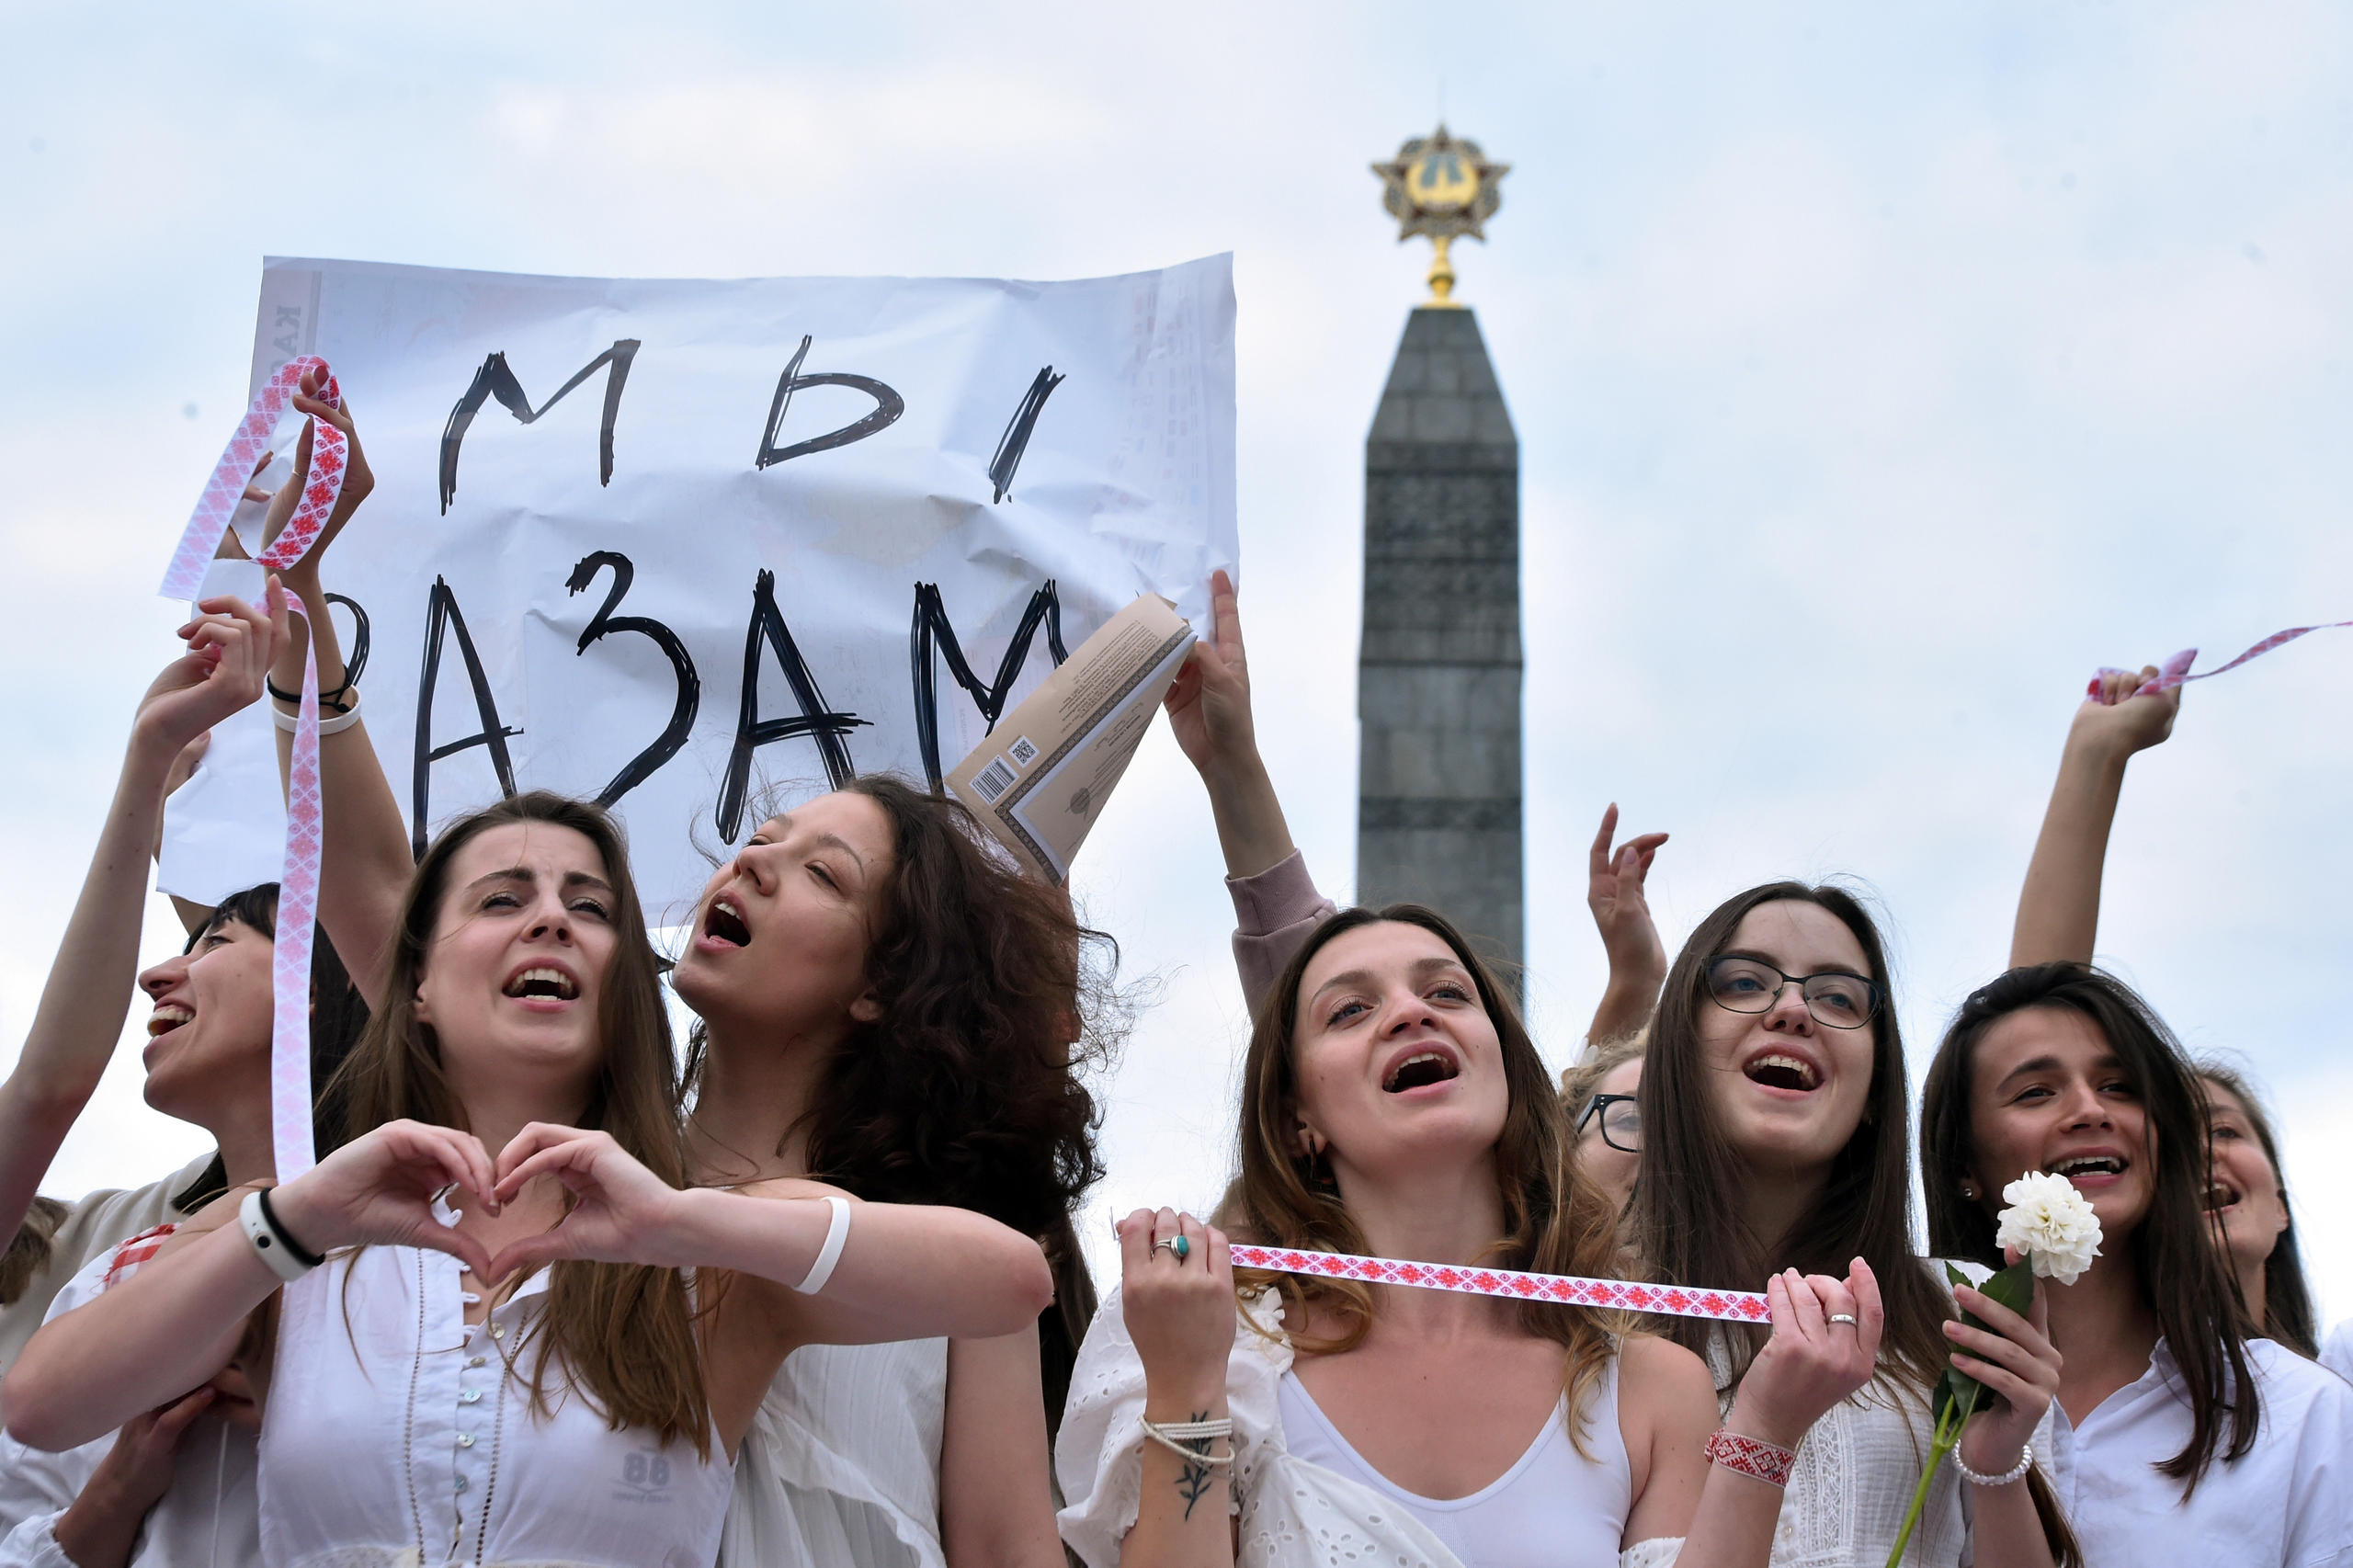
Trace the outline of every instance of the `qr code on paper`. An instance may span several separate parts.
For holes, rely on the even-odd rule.
[[[1012,760],[1017,765],[1025,767],[1038,755],[1038,749],[1026,736],[1017,738],[1008,749]]]

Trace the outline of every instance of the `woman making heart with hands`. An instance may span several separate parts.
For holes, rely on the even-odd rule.
[[[341,1076],[353,1138],[307,1174],[247,1197],[235,1217],[206,1232],[188,1226],[146,1268],[37,1335],[2,1392],[11,1432],[39,1448],[79,1443],[205,1381],[232,1354],[250,1315],[274,1301],[276,1340],[267,1365],[259,1480],[264,1557],[278,1565],[520,1561],[588,1565],[709,1564],[730,1493],[732,1455],[783,1358],[798,1346],[936,1335],[1002,1335],[1032,1322],[1051,1293],[1037,1244],[969,1210],[858,1204],[808,1182],[686,1191],[665,1012],[619,828],[597,807],[534,791],[459,820],[427,851],[403,903],[383,970],[385,997]]]

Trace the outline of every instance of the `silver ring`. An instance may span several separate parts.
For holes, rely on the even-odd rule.
[[[1858,1320],[1854,1315],[1844,1313],[1835,1313],[1829,1315],[1826,1321],[1830,1324],[1841,1324],[1848,1325],[1857,1325]]]
[[[1162,1250],[1167,1250],[1181,1263],[1188,1256],[1191,1247],[1189,1240],[1181,1234],[1175,1237],[1159,1240],[1154,1243],[1152,1251],[1155,1254]]]

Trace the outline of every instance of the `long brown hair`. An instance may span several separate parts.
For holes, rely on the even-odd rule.
[[[1072,1227],[1073,1210],[1104,1169],[1094,1138],[1101,1115],[1081,1074],[1112,1053],[1128,1012],[1108,978],[1118,951],[1108,937],[1079,924],[1066,893],[1028,877],[991,849],[963,805],[886,775],[866,775],[843,787],[880,806],[890,824],[894,855],[869,940],[864,978],[882,1010],[875,1020],[854,1024],[819,1079],[804,1116],[810,1174],[870,1200],[952,1205],[977,1211],[1041,1242],[1055,1267],[1057,1304],[1040,1319],[1041,1362],[1049,1426],[1058,1426],[1072,1365],[1095,1306],[1094,1288]],[[685,1085],[695,1087],[708,1050],[707,1031],[699,1022],[690,1032]]]
[[[2194,1064],[2202,1085],[2220,1088],[2237,1099],[2271,1167],[2287,1224],[2278,1235],[2265,1264],[2265,1313],[2260,1333],[2309,1359],[2318,1359],[2317,1316],[2302,1265],[2279,1149],[2269,1109],[2242,1072],[2226,1062],[2205,1057]]]
[[[1950,1351],[1939,1324],[1952,1313],[1947,1294],[1918,1253],[1912,1227],[1908,1082],[1888,961],[1875,922],[1858,897],[1842,888],[1784,881],[1753,887],[1717,906],[1690,935],[1670,970],[1651,1029],[1640,1094],[1643,1149],[1630,1210],[1636,1249],[1657,1278],[1677,1285],[1753,1290],[1782,1268],[1844,1278],[1857,1256],[1868,1262],[1879,1282],[1887,1313],[1880,1357],[1922,1392],[1941,1378]],[[1839,919],[1859,945],[1882,1003],[1873,1020],[1873,1074],[1860,1125],[1835,1158],[1822,1196],[1785,1237],[1758,1237],[1743,1219],[1740,1194],[1755,1178],[1733,1151],[1717,1119],[1709,1069],[1701,1059],[1700,1021],[1716,1006],[1708,990],[1707,970],[1753,909],[1778,901],[1811,904]],[[1664,1331],[1704,1357],[1710,1330],[1696,1320],[1677,1318]],[[1734,1334],[1725,1343],[1737,1377],[1756,1347]]]
[[[2178,1042],[2146,1002],[2116,977],[2084,963],[2056,962],[2011,970],[1969,995],[1949,1027],[1929,1070],[1924,1095],[1922,1163],[1931,1245],[1942,1254],[2000,1266],[1995,1219],[1988,1206],[1960,1196],[1975,1165],[1972,1100],[1974,1052],[1989,1030],[2003,1018],[2030,1007],[2071,1012],[2089,1021],[2106,1040],[2143,1107],[2153,1191],[2149,1210],[2129,1237],[2109,1237],[2109,1247],[2129,1244],[2138,1291],[2154,1312],[2191,1405],[2192,1435],[2185,1449],[2155,1468],[2182,1483],[2187,1499],[2218,1454],[2234,1461],[2253,1449],[2261,1421],[2260,1398],[2245,1347],[2246,1334],[2235,1288],[2204,1209],[2211,1176],[2206,1108],[2193,1069]]]
[[[1222,1208],[1221,1221],[1239,1239],[1284,1248],[1363,1254],[1368,1245],[1322,1162],[1301,1152],[1296,1140],[1298,1080],[1294,1047],[1302,975],[1322,948],[1348,932],[1383,922],[1415,926],[1440,938],[1469,972],[1498,1038],[1509,1103],[1496,1148],[1497,1174],[1507,1232],[1481,1255],[1497,1267],[1601,1277],[1619,1271],[1615,1219],[1605,1198],[1575,1170],[1554,1085],[1506,987],[1450,921],[1423,905],[1393,904],[1381,909],[1350,908],[1318,926],[1289,960],[1258,1015],[1245,1061],[1239,1127],[1240,1172]],[[1572,1434],[1581,1449],[1585,1407],[1612,1354],[1611,1335],[1629,1329],[1620,1317],[1574,1306],[1523,1301],[1515,1309],[1525,1331],[1562,1345]],[[1363,1341],[1376,1307],[1372,1291],[1359,1281],[1237,1270],[1237,1290],[1255,1292],[1271,1282],[1282,1290],[1293,1323],[1302,1323],[1310,1304],[1340,1320],[1343,1332],[1328,1340],[1293,1339],[1311,1354],[1346,1351]]]
[[[539,822],[580,832],[597,846],[613,891],[616,949],[599,989],[598,1026],[604,1054],[579,1126],[609,1133],[623,1150],[671,1187],[684,1186],[685,1162],[675,1106],[673,1043],[652,947],[618,821],[595,805],[541,790],[517,794],[453,823],[439,835],[420,861],[402,905],[390,959],[385,998],[338,1076],[351,1138],[401,1118],[464,1129],[466,1113],[444,1070],[438,1036],[411,1007],[438,928],[453,858],[465,844],[488,829]],[[642,1428],[689,1442],[708,1459],[711,1419],[692,1309],[679,1271],[635,1265],[563,1259],[551,1265],[546,1304],[532,1332],[538,1349],[531,1375],[533,1408],[548,1412],[551,1363],[570,1375],[613,1429]]]

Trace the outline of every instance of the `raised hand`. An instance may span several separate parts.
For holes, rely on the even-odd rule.
[[[1669,838],[1665,833],[1646,834],[1612,847],[1620,814],[1614,802],[1606,811],[1589,853],[1588,903],[1610,965],[1608,990],[1588,1038],[1601,1040],[1633,1031],[1648,1019],[1667,971],[1667,960],[1645,896],[1646,877],[1657,851]]]
[[[1236,1331],[1235,1301],[1228,1243],[1224,1234],[1188,1213],[1140,1209],[1117,1224],[1122,1264],[1122,1316],[1154,1396],[1204,1409],[1223,1403],[1227,1367]],[[1169,1244],[1182,1235],[1187,1255],[1180,1258]]]
[[[308,482],[315,421],[324,418],[344,434],[347,443],[347,464],[337,500],[318,538],[291,572],[313,570],[349,517],[372,491],[374,480],[356,432],[347,394],[341,409],[330,408],[319,396],[316,372],[305,377],[291,403],[294,408],[308,416],[297,443],[290,477],[273,494],[263,528],[263,549],[276,540],[292,516]]]
[[[1956,1287],[1956,1301],[1988,1327],[1975,1329],[1952,1319],[1944,1324],[1946,1335],[1954,1346],[1953,1365],[2001,1398],[1997,1404],[1982,1402],[1964,1427],[1960,1446],[1961,1457],[1973,1471],[1989,1476],[2006,1473],[2014,1466],[2060,1387],[2063,1360],[2048,1336],[2048,1289],[2038,1288],[2024,1317],[1970,1287]],[[2017,1262],[2016,1250],[2005,1248],[2006,1262]]]
[[[482,1244],[460,1229],[444,1225],[432,1210],[435,1198],[453,1185],[472,1195],[493,1215],[499,1210],[494,1171],[486,1150],[472,1133],[404,1119],[381,1125],[333,1153],[311,1171],[272,1191],[272,1210],[294,1241],[313,1253],[358,1244],[410,1245],[442,1251],[455,1256],[484,1282],[496,1279]]]
[[[2094,745],[2120,759],[2164,742],[2169,735],[2180,708],[2183,687],[2177,685],[2163,692],[2148,696],[2133,696],[2140,686],[2159,676],[2159,667],[2150,665],[2138,671],[2118,671],[2100,676],[2097,694],[2087,698],[2078,710],[2071,726],[2070,744]]]
[[[199,600],[199,615],[178,630],[188,651],[163,669],[142,699],[134,732],[177,755],[224,719],[258,700],[284,625],[283,592],[274,577],[269,581],[267,616],[234,596]]]
[[[1205,775],[1222,763],[1256,755],[1247,663],[1238,613],[1238,598],[1229,575],[1221,568],[1211,578],[1212,636],[1195,642],[1165,696],[1165,705],[1181,750]]]
[[[675,1250],[683,1228],[676,1222],[681,1193],[655,1176],[604,1132],[532,1122],[520,1131],[497,1156],[494,1197],[502,1206],[514,1200],[528,1183],[544,1175],[556,1178],[573,1197],[573,1206],[553,1228],[510,1244],[493,1261],[483,1278],[501,1282],[515,1272],[567,1258],[684,1267],[710,1261]]]
[[[1741,1381],[1733,1413],[1724,1425],[1731,1431],[1793,1449],[1819,1416],[1871,1381],[1883,1324],[1883,1307],[1874,1275],[1863,1259],[1856,1258],[1846,1281],[1786,1270],[1767,1283],[1774,1334]]]

